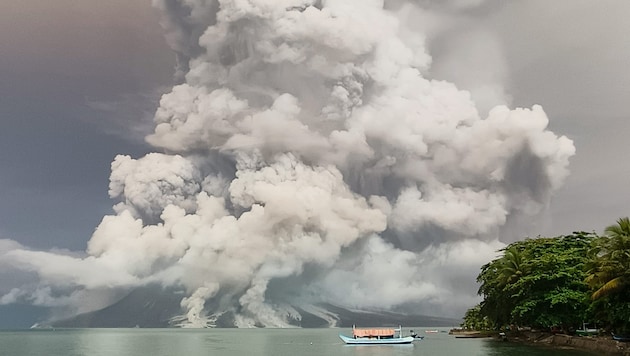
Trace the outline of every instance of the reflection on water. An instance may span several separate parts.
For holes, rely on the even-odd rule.
[[[349,333],[344,329],[223,329],[189,330],[175,329],[76,329],[72,330],[38,331],[0,331],[0,355],[33,356],[166,356],[181,355],[194,356],[198,355],[245,356],[311,356],[330,355],[353,356],[409,356],[413,355],[432,356],[565,356],[589,355],[578,351],[556,350],[532,347],[489,339],[457,339],[446,333],[427,333],[424,340],[417,341],[410,345],[345,345],[338,337],[338,333]]]
[[[414,355],[415,348],[420,346],[413,344],[405,344],[403,345],[341,345],[345,349],[350,350],[351,353],[344,353],[344,355],[349,354],[360,356],[366,356],[395,355]]]

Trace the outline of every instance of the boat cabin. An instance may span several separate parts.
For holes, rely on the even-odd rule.
[[[391,328],[383,329],[358,329],[353,326],[353,338],[357,339],[357,338],[380,339],[392,339],[397,337],[401,337],[401,329],[389,329]]]

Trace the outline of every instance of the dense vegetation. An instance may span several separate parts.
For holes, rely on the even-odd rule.
[[[476,280],[481,284],[478,292],[483,298],[483,302],[466,312],[462,326],[473,329],[499,329],[510,326],[527,326],[540,329],[559,328],[567,332],[577,329],[585,322],[595,324],[602,330],[626,333],[630,330],[630,220],[622,217],[616,224],[606,228],[603,236],[585,232],[575,232],[571,235],[550,238],[542,237],[515,242],[502,249],[503,255],[483,266]]]

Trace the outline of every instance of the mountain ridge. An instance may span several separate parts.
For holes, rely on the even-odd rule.
[[[182,314],[180,303],[182,295],[178,293],[170,293],[158,292],[155,287],[146,287],[132,291],[117,302],[107,307],[94,311],[77,315],[73,317],[40,324],[47,326],[73,328],[131,328],[135,327],[150,328],[164,328],[175,327],[174,318]],[[405,325],[418,327],[425,326],[454,326],[462,323],[459,319],[386,311],[352,310],[330,304],[321,304],[316,307],[326,311],[330,318],[325,318],[302,308],[296,307],[302,318],[289,320],[292,326],[306,328],[343,327],[349,327],[353,325],[370,326],[390,326]],[[216,327],[223,328],[235,328],[234,313],[227,312],[221,315],[216,321]],[[331,319],[334,319],[334,325],[331,325]]]

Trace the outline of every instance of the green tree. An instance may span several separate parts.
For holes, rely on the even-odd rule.
[[[544,328],[560,324],[565,329],[580,325],[583,319],[587,317],[589,301],[588,287],[584,281],[585,277],[584,266],[589,248],[596,235],[582,232],[577,232],[572,235],[549,238],[528,239],[511,244],[504,249],[502,256],[483,266],[477,280],[480,284],[479,292],[484,298],[480,305],[481,315],[489,318],[491,322],[498,326],[513,324]]]
[[[482,270],[477,279],[480,286],[478,293],[484,296],[484,300],[480,304],[480,312],[482,316],[488,318],[490,323],[499,327],[510,324],[512,321],[511,314],[516,305],[517,301],[518,290],[514,288],[516,284],[523,276],[527,274],[527,264],[521,251],[522,247],[513,244],[503,249],[502,256],[483,266]]]
[[[524,262],[522,253],[514,246],[506,248],[503,257],[499,261],[498,271],[499,275],[499,285],[504,288],[516,282],[527,273],[527,266]]]
[[[529,272],[520,279],[513,287],[517,301],[511,315],[512,320],[520,324],[543,328],[554,326],[560,326],[566,330],[581,324],[582,320],[588,318],[587,312],[589,304],[588,293],[588,287],[584,281],[585,275],[584,266],[588,252],[595,235],[587,233],[579,232],[572,235],[550,238],[538,238],[522,242],[527,255]]]
[[[487,317],[492,323],[498,327],[509,324],[510,320],[510,313],[514,306],[513,300],[505,290],[509,278],[506,278],[509,273],[505,267],[508,264],[503,260],[504,256],[500,257],[483,266],[480,273],[477,278],[477,281],[480,285],[478,294],[483,296],[484,298],[480,305],[480,313],[483,317]]]
[[[476,306],[467,310],[465,314],[463,323],[460,325],[464,328],[472,330],[489,330],[493,328],[493,325],[489,318],[481,314],[481,305],[476,305]]]
[[[587,280],[589,284],[594,290],[591,299],[596,300],[626,290],[630,284],[630,219],[626,217],[618,220],[616,225],[608,226],[605,230],[605,236],[600,239],[596,242],[592,251],[593,259]]]
[[[619,218],[616,225],[609,226],[605,229],[604,236],[596,240],[590,252],[590,258],[586,281],[591,288],[591,296],[592,300],[591,309],[596,316],[604,323],[606,328],[622,332],[630,331],[630,218]]]

